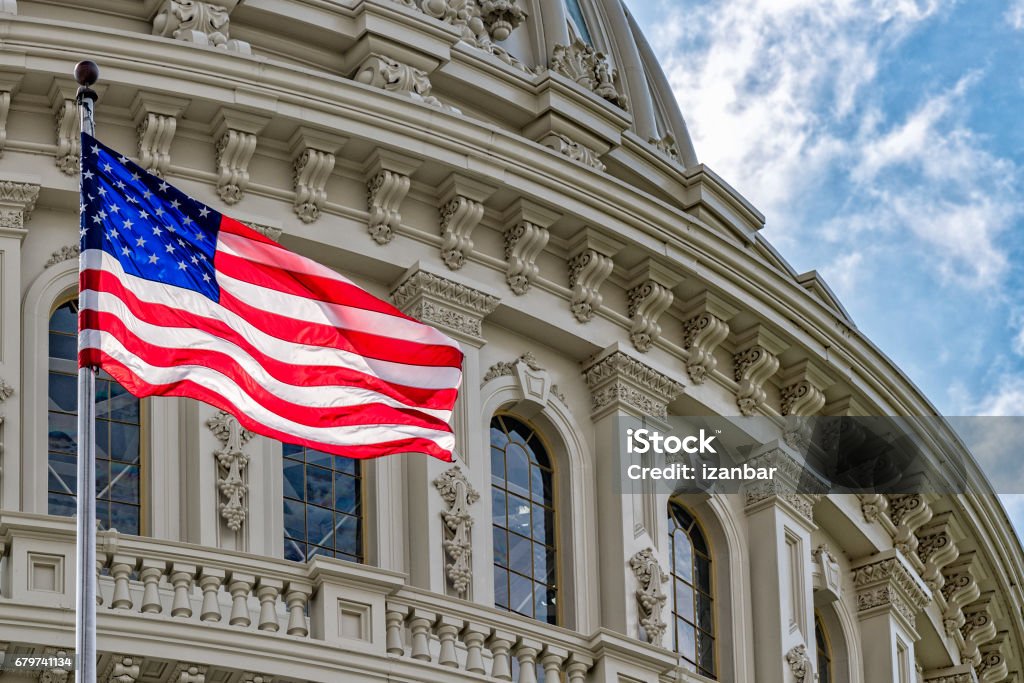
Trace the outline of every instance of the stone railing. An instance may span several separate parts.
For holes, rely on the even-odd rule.
[[[346,668],[370,680],[391,675],[403,680],[492,680],[522,683],[592,683],[618,681],[620,674],[651,683],[678,675],[674,654],[610,631],[600,630],[589,636],[496,609],[407,586],[403,574],[321,557],[301,563],[163,540],[101,532],[97,538],[98,642],[100,651],[123,653],[140,660],[182,661],[297,680],[330,681]],[[75,566],[74,521],[69,518],[2,512],[0,524],[0,642],[16,642],[40,652],[53,647],[72,649],[74,640]]]

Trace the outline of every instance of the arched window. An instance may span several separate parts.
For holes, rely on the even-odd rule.
[[[296,445],[283,444],[284,542],[284,555],[286,559],[305,562],[317,554],[360,563],[364,560],[362,524],[362,475],[360,463],[356,460],[337,456]]]
[[[815,613],[815,629],[817,660],[818,683],[830,683],[834,680],[832,669],[832,656],[831,649],[827,634],[819,616]]]
[[[683,507],[673,502],[669,504],[671,560],[671,572],[673,579],[673,605],[674,647],[682,659],[684,667],[710,678],[716,678],[715,632],[713,611],[712,558],[704,533],[692,515]]]
[[[125,534],[139,534],[141,530],[141,415],[139,399],[131,395],[105,372],[99,372],[96,379],[96,514],[102,529],[114,528]],[[72,300],[58,307],[50,317],[49,330],[48,417],[48,513],[73,517],[76,511],[77,452],[77,300]]]
[[[553,469],[550,457],[537,432],[525,423],[508,415],[497,415],[490,421],[495,601],[499,607],[552,624],[557,623],[557,577]]]
[[[565,5],[570,21],[570,26],[574,29],[581,39],[589,45],[593,46],[593,41],[586,22],[579,0],[565,0]]]

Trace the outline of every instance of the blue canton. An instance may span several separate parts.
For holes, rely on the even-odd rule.
[[[158,283],[180,287],[202,294],[216,302],[220,292],[215,279],[214,257],[221,218],[221,214],[186,195],[160,178],[149,173],[133,162],[83,133],[82,138],[80,242],[82,250],[101,249],[117,259],[126,273]]]

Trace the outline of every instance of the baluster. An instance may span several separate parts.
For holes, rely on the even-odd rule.
[[[478,624],[468,623],[464,629],[463,640],[467,649],[466,671],[479,674],[485,674],[483,658],[482,652],[485,641],[491,631],[486,627]]]
[[[111,565],[111,575],[114,581],[114,589],[110,609],[130,610],[133,605],[129,588],[130,573],[134,570],[136,561],[134,557],[122,555],[115,555]]]
[[[205,622],[219,622],[223,618],[219,601],[219,592],[226,576],[225,569],[210,567],[204,567],[201,572],[199,581],[203,596],[200,619]]]
[[[233,626],[249,627],[251,620],[248,608],[247,599],[256,580],[254,575],[232,572],[229,586],[229,590],[232,600],[232,607],[228,623]]]
[[[96,567],[95,578],[96,576],[96,602],[98,606],[103,605],[102,588],[100,580],[102,571],[106,564],[108,556],[104,553],[97,552]]]
[[[411,657],[416,660],[431,661],[429,646],[430,629],[437,617],[434,613],[425,611],[420,609],[415,609],[410,624],[410,628],[412,635],[412,650]]]
[[[440,649],[438,663],[443,666],[454,667],[458,667],[458,662],[455,645],[457,637],[464,624],[463,620],[450,616],[443,616],[438,620],[437,631],[440,642]]]
[[[174,591],[171,614],[174,617],[192,617],[192,610],[190,600],[190,594],[197,569],[195,565],[175,562],[172,566],[170,578]]]
[[[562,667],[568,656],[568,650],[555,646],[548,645],[545,649],[541,661],[544,671],[544,683],[562,683],[561,672]]]
[[[404,655],[403,633],[405,621],[409,612],[408,606],[388,603],[385,617],[386,621],[386,649],[389,654],[397,655],[401,656]]]
[[[531,639],[523,638],[520,642],[515,651],[515,655],[518,659],[519,665],[519,672],[518,683],[538,683],[536,667],[537,656],[542,647],[541,643]]]
[[[286,599],[289,615],[287,634],[307,637],[309,632],[306,623],[305,610],[313,590],[312,586],[306,583],[293,581],[289,583]]]
[[[504,680],[512,680],[510,659],[509,652],[515,640],[515,636],[506,632],[499,631],[495,631],[488,641],[488,646],[492,654],[492,668],[491,677]]]
[[[141,609],[141,613],[162,613],[162,607],[159,594],[159,582],[166,570],[166,562],[150,558],[144,558],[141,563],[140,577],[144,585]]]
[[[586,674],[593,664],[593,660],[589,657],[577,653],[573,653],[566,669],[568,683],[584,683]]]
[[[283,581],[276,579],[260,578],[257,592],[257,596],[260,603],[260,610],[258,626],[258,630],[277,632],[280,627],[276,611],[277,601],[283,586]]]

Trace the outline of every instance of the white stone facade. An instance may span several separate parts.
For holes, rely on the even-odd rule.
[[[425,456],[397,456],[363,464],[363,565],[319,557],[303,564],[284,560],[282,445],[261,437],[243,438],[207,406],[178,398],[142,402],[142,536],[99,532],[99,668],[103,682],[470,681],[597,683],[700,681],[672,652],[671,608],[668,496],[640,490],[630,497],[614,493],[613,426],[618,416],[761,415],[774,421],[759,457],[785,471],[793,455],[784,440],[786,418],[810,415],[933,414],[933,407],[860,332],[815,273],[799,275],[758,235],[763,216],[698,159],[651,50],[617,0],[587,0],[574,12],[555,0],[2,0],[0,8],[0,563],[0,647],[9,654],[54,652],[74,647],[74,520],[47,514],[48,319],[77,288],[77,123],[73,123],[71,68],[82,57],[100,62],[97,135],[193,196],[357,280],[365,288],[458,338],[466,353],[465,380],[455,415],[459,469]],[[819,679],[815,623],[829,633],[831,680],[847,683],[1009,683],[1024,680],[1024,554],[994,496],[790,495],[764,487],[741,495],[687,496],[680,500],[701,524],[711,553],[717,681],[807,683]],[[531,423],[549,446],[555,470],[558,624],[549,626],[495,607],[488,423],[500,411]],[[70,680],[66,671],[51,671],[3,680]],[[969,466],[973,490],[989,491],[979,470]]]

